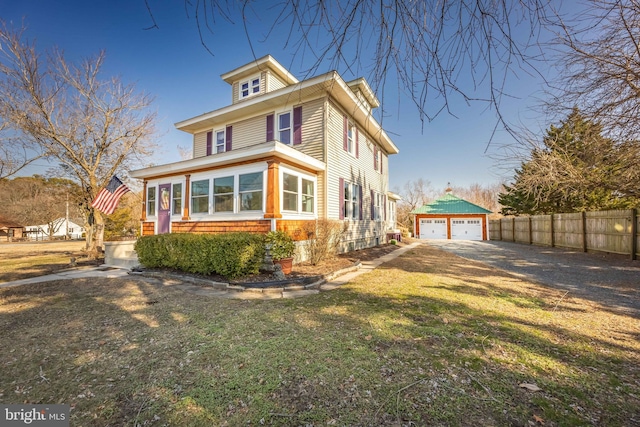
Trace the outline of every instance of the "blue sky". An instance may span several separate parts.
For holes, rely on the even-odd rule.
[[[126,82],[135,82],[138,89],[155,96],[154,106],[158,113],[159,150],[156,163],[166,163],[178,160],[177,146],[191,147],[191,135],[175,130],[174,123],[230,104],[230,87],[220,79],[220,75],[252,60],[253,56],[243,26],[219,19],[213,27],[213,34],[205,34],[207,44],[213,52],[213,56],[202,46],[194,18],[187,18],[182,0],[167,2],[149,0],[158,29],[145,29],[153,24],[143,0],[113,1],[64,1],[0,0],[0,18],[19,26],[24,17],[28,39],[35,39],[39,50],[57,45],[72,60],[92,55],[103,49],[107,55],[103,76],[118,75]],[[504,131],[499,131],[486,150],[495,122],[495,114],[480,103],[469,105],[456,98],[451,106],[457,117],[442,113],[435,121],[422,124],[408,97],[398,93],[392,81],[386,89],[384,100],[386,115],[382,124],[400,150],[400,155],[390,156],[390,187],[400,189],[407,181],[422,178],[431,182],[435,189],[443,190],[449,181],[453,186],[466,187],[475,183],[487,185],[500,181],[504,172],[489,156],[501,146],[513,142]],[[285,47],[288,33],[286,28],[275,32],[264,42],[269,26],[271,10],[264,10],[259,16],[251,15],[249,29],[256,58],[270,54],[302,80],[307,59],[294,56],[293,47]],[[507,119],[514,123],[525,122],[539,132],[549,125],[536,122],[528,108],[540,90],[539,81],[523,73],[509,81],[508,91],[516,96],[503,106]],[[347,80],[361,76],[368,77],[365,71],[353,76],[346,70],[337,70]],[[44,173],[47,164],[39,162],[40,168],[29,168],[29,173]],[[318,75],[330,69],[318,69]]]

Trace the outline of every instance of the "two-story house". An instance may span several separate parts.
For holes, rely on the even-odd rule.
[[[193,159],[131,171],[130,176],[144,181],[143,235],[173,232],[214,233],[233,231],[267,232],[271,230],[284,230],[298,240],[306,238],[301,231],[303,222],[325,218],[345,221],[349,227],[341,248],[345,251],[373,246],[383,242],[388,231],[395,228],[395,197],[388,189],[388,155],[398,154],[398,149],[373,116],[372,111],[380,103],[363,77],[346,83],[335,70],[301,82],[269,55],[220,76],[231,86],[231,105],[176,123],[177,128],[193,135]]]

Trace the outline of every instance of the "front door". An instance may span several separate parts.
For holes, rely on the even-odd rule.
[[[157,234],[162,234],[170,232],[170,221],[171,217],[170,212],[170,190],[171,184],[163,184],[159,186],[158,219],[158,225]]]

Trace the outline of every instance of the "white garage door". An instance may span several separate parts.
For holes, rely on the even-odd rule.
[[[447,228],[446,219],[420,219],[420,239],[447,239]]]
[[[482,219],[452,219],[451,226],[452,240],[482,240]]]

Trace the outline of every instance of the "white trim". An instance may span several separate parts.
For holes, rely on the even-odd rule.
[[[240,161],[249,160],[254,160],[258,161],[262,158],[272,155],[292,162],[315,171],[322,171],[326,170],[326,164],[287,145],[276,141],[272,141],[241,149],[233,150],[214,156],[204,156],[193,159],[135,170],[129,171],[129,176],[137,179],[151,178],[162,175],[176,175],[182,173],[188,173],[195,169],[205,168],[206,166],[216,167]]]

